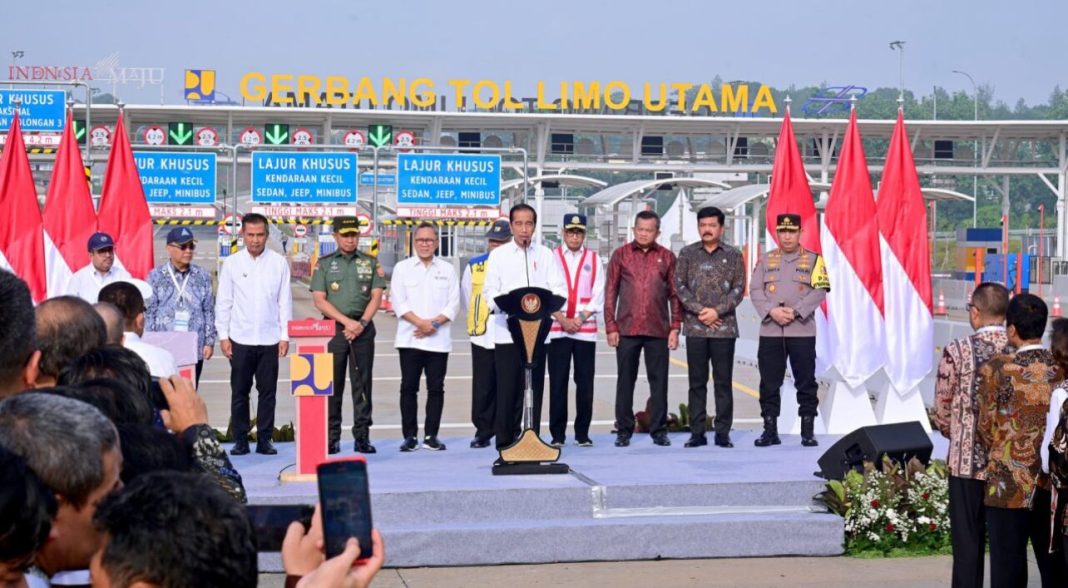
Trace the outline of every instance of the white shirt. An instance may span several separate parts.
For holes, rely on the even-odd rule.
[[[471,343],[485,349],[494,350],[494,319],[491,315],[487,320],[485,332],[481,335],[468,335]],[[471,265],[469,263],[465,268],[461,282],[461,302],[465,312],[469,312],[473,286]]]
[[[452,265],[434,256],[429,266],[423,263],[418,256],[413,256],[398,263],[394,266],[389,290],[391,294],[390,300],[398,320],[395,348],[411,348],[434,352],[452,352],[451,325],[459,309],[459,283]],[[440,314],[450,319],[429,337],[416,338],[416,326],[402,317],[409,312],[414,313],[418,318],[432,320]]]
[[[1068,382],[1063,382],[1054,388],[1051,395],[1049,411],[1047,415],[1046,426],[1042,442],[1040,448],[1042,472],[1049,473],[1049,445],[1051,441],[1057,425],[1060,419],[1060,413],[1066,399],[1068,399]]]
[[[289,266],[285,257],[269,249],[265,249],[258,257],[253,258],[246,249],[226,258],[219,275],[215,319],[219,340],[229,339],[243,345],[273,345],[281,341],[288,341],[288,322],[292,316],[292,297]]]
[[[148,366],[151,376],[164,378],[178,373],[176,361],[170,352],[160,347],[142,341],[140,336],[134,332],[124,332],[123,346],[139,355]]]
[[[528,287],[538,287],[545,288],[558,295],[566,298],[567,292],[558,264],[554,261],[552,251],[544,246],[532,243],[525,251],[513,241],[499,246],[490,253],[483,291],[493,314],[494,330],[494,339],[496,344],[513,344],[507,325],[506,313],[500,312],[495,302],[496,297],[518,288]]]
[[[51,577],[50,581],[42,584],[35,584],[29,581],[31,577],[30,574],[26,574],[28,585],[32,588],[36,586],[74,586],[87,585],[91,584],[90,570],[85,570],[74,570],[58,572]],[[35,579],[40,581],[39,577]]]
[[[587,322],[597,323],[603,311],[604,303],[605,279],[605,270],[600,255],[596,256],[597,266],[591,293],[591,300],[584,304],[576,304],[576,317],[579,313],[586,312],[593,313]],[[564,245],[564,260],[567,265],[567,272],[564,272],[560,264],[559,256],[553,251],[553,257],[556,264],[560,269],[561,276],[567,290],[572,286],[578,287],[579,279],[579,264],[583,255],[588,249],[584,246],[574,252]],[[596,342],[598,333],[579,333],[569,334],[565,332],[550,332],[550,340],[562,337],[567,337],[578,340]],[[587,261],[593,260],[594,255],[591,251],[587,256]],[[570,275],[571,284],[566,283]]]
[[[69,279],[64,290],[65,294],[79,297],[90,303],[97,303],[100,289],[113,282],[128,280],[132,278],[128,271],[116,264],[112,265],[108,272],[102,274],[90,263],[74,273]]]

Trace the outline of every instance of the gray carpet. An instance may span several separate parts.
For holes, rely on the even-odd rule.
[[[614,448],[611,435],[594,436],[594,448],[565,447],[561,461],[570,465],[572,474],[549,476],[491,476],[490,467],[497,454],[492,449],[470,450],[467,439],[445,439],[448,451],[399,453],[399,440],[377,441],[378,453],[368,457],[374,519],[386,542],[388,567],[406,567],[581,561],[798,555],[822,556],[842,553],[843,533],[841,518],[812,509],[812,496],[823,489],[823,481],[813,475],[822,452],[837,438],[821,436],[819,448],[802,448],[798,437],[784,436],[782,446],[764,449],[752,446],[756,432],[739,431],[732,434],[736,448],[682,448],[687,434],[672,434],[672,447],[655,447],[647,435],[636,435],[629,448]],[[293,464],[293,444],[278,444],[279,456],[252,455],[233,459],[244,479],[251,503],[314,503],[318,494],[314,483],[278,483],[278,473]],[[281,565],[277,554],[261,554],[261,570],[279,570]],[[936,438],[935,458],[945,454],[945,441]]]

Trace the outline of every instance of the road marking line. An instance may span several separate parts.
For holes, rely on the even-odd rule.
[[[732,384],[734,388],[750,396],[759,400],[759,392],[734,380]],[[673,364],[682,368],[688,369],[688,364],[684,361],[672,357],[668,360]],[[735,419],[735,423],[739,420]]]

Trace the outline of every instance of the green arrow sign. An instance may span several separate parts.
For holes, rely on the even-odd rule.
[[[193,136],[194,135],[192,125],[185,122],[170,122],[168,126],[169,143],[175,145],[191,145]]]
[[[265,126],[265,138],[268,144],[277,145],[287,143],[289,139],[289,125],[287,124],[270,123]]]
[[[73,119],[73,125],[72,132],[77,143],[84,145],[86,142],[87,132],[85,120]]]
[[[374,147],[382,147],[392,143],[393,133],[392,126],[390,125],[379,124],[369,125],[368,140]]]

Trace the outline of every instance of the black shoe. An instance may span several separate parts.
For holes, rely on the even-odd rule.
[[[470,447],[473,448],[479,449],[488,447],[490,444],[490,440],[476,437],[470,442]]]
[[[719,447],[728,448],[733,448],[734,446],[729,437],[729,435],[715,435],[714,444]]]
[[[278,453],[273,444],[271,440],[268,439],[257,443],[256,453],[266,455],[275,455]]]
[[[354,444],[354,451],[360,453],[371,454],[376,453],[376,449],[369,441],[365,439],[356,440]]]
[[[803,416],[801,419],[801,437],[802,439],[801,444],[805,447],[814,447],[819,445],[815,438],[814,431],[814,417],[810,416]]]
[[[246,455],[250,453],[250,449],[249,445],[247,441],[237,441],[234,445],[230,452],[230,454],[235,456]]]
[[[764,430],[761,436],[753,442],[756,447],[764,447],[782,444],[777,432],[777,417],[766,416],[763,420],[764,422]]]
[[[414,451],[418,449],[419,445],[415,437],[405,438],[400,447],[400,452],[410,452]]]
[[[653,443],[658,446],[666,447],[671,445],[671,442],[666,433],[653,434]]]
[[[617,447],[625,447],[629,446],[630,442],[631,435],[624,433],[618,433],[614,445]]]
[[[336,440],[329,442],[328,447],[328,454],[336,454],[340,452],[340,442]]]
[[[557,448],[561,448],[565,446],[566,442],[563,440],[557,439],[553,439],[550,444],[553,447]]]
[[[423,443],[423,448],[434,451],[441,451],[446,450],[446,445],[442,443],[434,436],[425,437]]]
[[[689,448],[703,446],[707,446],[707,438],[703,435],[699,436],[692,436],[685,442],[684,447]]]
[[[593,441],[588,438],[584,439],[580,439],[576,440],[575,445],[581,447],[593,447]]]

